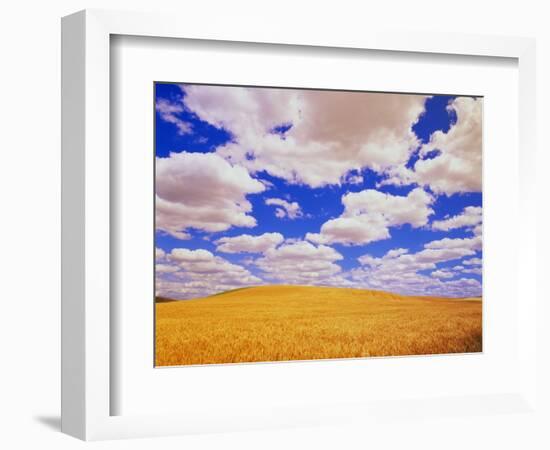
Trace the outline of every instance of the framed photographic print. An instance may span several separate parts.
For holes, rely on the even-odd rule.
[[[160,82],[155,84],[155,158],[156,332],[155,365],[160,366],[482,352],[482,98],[473,96],[390,93],[240,86],[223,86]]]
[[[308,32],[249,23],[237,28],[221,21],[218,27],[202,27],[200,20],[182,27],[179,18],[161,14],[85,11],[63,18],[63,177],[62,428],[65,433],[87,440],[329,424],[369,423],[430,415],[494,415],[504,410],[522,414],[534,411],[536,359],[536,297],[534,278],[534,221],[531,171],[534,164],[534,45],[531,39],[352,31],[331,35],[313,25]]]

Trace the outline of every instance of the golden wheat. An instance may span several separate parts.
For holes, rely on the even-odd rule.
[[[205,298],[184,301],[160,302],[156,304],[156,365],[161,366],[339,358],[477,352],[482,351],[482,308],[480,299],[455,299],[401,296],[384,292],[354,289],[295,286],[262,286],[233,291]]]

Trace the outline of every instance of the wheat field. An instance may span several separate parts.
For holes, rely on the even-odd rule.
[[[165,299],[156,302],[156,332],[155,363],[160,366],[301,360],[477,352],[482,351],[482,303],[480,298],[460,299],[403,296],[384,292],[342,288],[274,285],[240,289],[204,298],[182,301],[169,301]]]

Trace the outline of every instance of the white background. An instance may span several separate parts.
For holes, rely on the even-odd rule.
[[[234,0],[230,2],[134,1],[70,1],[42,2],[25,0],[4,5],[0,19],[2,68],[0,72],[2,91],[0,112],[2,155],[0,178],[2,197],[1,243],[2,257],[2,324],[0,328],[2,347],[2,367],[0,387],[1,423],[0,445],[6,448],[80,448],[85,444],[59,433],[59,337],[60,293],[59,271],[60,39],[60,16],[87,7],[147,10],[178,10],[191,21],[195,15],[222,14],[238,26],[239,21],[267,17],[284,27],[288,23],[305,27],[313,21],[326,23],[327,33],[338,33],[338,27],[384,25],[388,28],[433,31],[448,31],[533,36],[538,38],[538,104],[539,178],[547,182],[545,170],[549,163],[545,133],[550,115],[545,105],[550,99],[548,86],[543,80],[550,80],[550,44],[549,13],[543,10],[543,3],[525,0],[507,6],[502,2],[463,1],[444,4],[440,1],[332,2],[247,2]],[[149,448],[154,445],[169,448],[301,448],[415,448],[543,448],[548,445],[546,429],[549,418],[507,414],[475,418],[422,418],[412,421],[354,428],[303,429],[133,441],[86,444],[101,448]],[[539,183],[540,230],[548,229],[548,186]],[[548,331],[540,330],[544,345],[539,351],[543,372],[548,378]],[[549,240],[542,234],[539,238],[539,273],[545,275],[544,256]],[[548,306],[542,305],[541,313],[548,312]],[[545,387],[540,395],[549,395]]]

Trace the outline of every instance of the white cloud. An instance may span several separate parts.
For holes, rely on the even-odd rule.
[[[482,275],[482,271],[481,267],[474,267],[476,268],[464,269],[461,271],[464,273],[473,274]]]
[[[341,267],[334,262],[343,259],[342,255],[332,248],[324,245],[315,246],[308,242],[302,241],[289,244],[285,244],[277,248],[272,248],[266,251],[263,257],[256,260],[255,264],[265,273],[267,278],[282,282],[289,284],[329,284],[333,281],[335,276],[341,272]]]
[[[452,297],[468,297],[481,295],[481,283],[476,279],[470,278],[450,279],[457,276],[457,272],[470,273],[478,273],[465,271],[463,266],[457,266],[450,268],[438,268],[439,264],[461,259],[466,256],[474,256],[478,248],[477,237],[464,239],[446,239],[428,242],[423,249],[415,253],[411,253],[402,248],[391,250],[381,257],[376,257],[366,254],[358,258],[362,266],[351,271],[352,278],[367,287],[411,295],[438,295]],[[421,273],[425,271],[430,271],[429,276]],[[480,258],[471,258],[476,261]]]
[[[396,196],[371,189],[355,193],[348,193],[341,198],[344,206],[344,213],[339,217],[325,222],[321,227],[320,233],[307,233],[306,238],[312,242],[325,244],[334,243],[340,243],[350,245],[360,245],[379,240],[390,238],[389,227],[409,224],[414,227],[420,227],[426,225],[430,215],[434,214],[430,206],[433,201],[432,197],[421,188],[415,188],[406,196]]]
[[[472,229],[473,234],[477,236],[478,236],[482,235],[482,231],[483,229],[482,224],[480,224],[476,226]]]
[[[247,269],[239,265],[230,262],[203,249],[193,250],[181,248],[174,249],[166,256],[167,264],[157,265],[157,274],[156,287],[157,295],[175,298],[196,298],[239,287],[262,284],[262,280],[254,275]]]
[[[459,259],[465,256],[473,255],[476,252],[471,249],[465,248],[447,248],[435,249],[427,248],[419,252],[414,255],[417,262],[424,263],[436,263],[453,260]]]
[[[165,257],[165,252],[163,249],[156,247],[155,250],[155,260],[158,261],[162,261]]]
[[[350,174],[345,178],[344,182],[350,184],[362,184],[364,180],[364,179],[362,175],[354,174]]]
[[[275,213],[275,215],[276,217],[281,219],[286,217],[286,213],[284,209],[280,208],[276,208]]]
[[[384,217],[390,226],[408,223],[415,227],[419,227],[427,224],[428,218],[434,211],[428,206],[432,203],[433,199],[430,195],[420,188],[416,188],[410,192],[407,196],[396,196],[371,189],[345,195],[342,200],[345,208],[345,213],[351,216],[366,215],[379,215]]]
[[[303,213],[300,206],[297,202],[289,202],[283,199],[277,198],[269,198],[265,200],[265,204],[271,206],[280,206],[276,210],[275,215],[279,218],[285,218],[294,219],[302,217]]]
[[[174,248],[168,256],[169,259],[178,263],[188,263],[205,262],[210,261],[215,257],[210,251],[202,249],[191,250],[184,248]]]
[[[403,165],[390,168],[388,178],[380,184],[394,184],[398,185],[415,183],[425,186],[429,186],[435,193],[449,195],[460,192],[481,192],[482,184],[482,108],[483,100],[466,97],[458,97],[448,105],[448,109],[456,112],[457,120],[447,133],[440,130],[433,133],[429,142],[423,145],[420,150],[421,158],[415,164],[413,170],[410,170]],[[439,154],[432,158],[424,158],[434,150],[438,150]]]
[[[353,279],[364,287],[410,295],[414,295],[454,297],[468,297],[481,295],[481,284],[478,280],[470,278],[464,278],[449,280],[446,271],[435,271],[431,272],[430,276],[423,275],[416,270],[409,270],[409,268],[402,268],[402,270],[390,264],[377,268],[361,268],[352,270],[352,275]],[[444,276],[440,276],[442,272]]]
[[[444,279],[453,278],[455,275],[451,272],[444,270],[435,270],[430,273],[430,276],[433,277],[441,279]]]
[[[251,177],[245,168],[231,165],[227,161],[215,154],[192,153],[182,152],[180,153],[171,153],[168,158],[156,158],[156,224],[158,229],[180,239],[186,239],[190,237],[186,230],[192,228],[209,232],[225,231],[232,226],[245,227],[253,227],[257,224],[255,218],[249,214],[253,207],[246,197],[249,194],[259,193],[265,190],[264,185]]]
[[[219,154],[231,161],[241,164],[253,172],[265,170],[271,175],[284,179],[292,183],[303,183],[313,187],[342,183],[348,173],[366,167],[381,172],[387,168],[405,163],[409,158],[411,151],[419,145],[417,139],[411,128],[423,110],[426,97],[418,95],[384,94],[357,92],[268,89],[211,86],[184,86],[186,106],[203,120],[229,131],[234,137],[232,142],[217,150]],[[282,135],[270,131],[283,124],[291,124],[291,128]]]
[[[460,272],[468,274],[471,274],[482,275],[482,271],[481,267],[475,267],[467,268],[462,265],[456,265],[458,266],[454,266],[449,270],[456,272]],[[478,258],[473,258],[471,259],[480,261],[480,265],[482,261]]]
[[[449,231],[449,230],[467,227],[467,228],[480,226],[482,219],[482,207],[477,207],[469,206],[463,209],[461,214],[442,220],[433,222],[432,229],[436,230]]]
[[[482,187],[482,99],[476,99],[465,97],[460,97],[451,102],[449,108],[456,112],[457,120],[448,132],[436,131],[431,137],[429,142],[421,148],[421,153],[425,154],[435,149],[441,150],[441,154],[433,159],[420,160],[415,164],[414,169],[419,182],[430,186],[435,192],[440,193],[452,194],[458,192],[480,192]]]
[[[398,249],[393,249],[387,252],[385,256],[386,259],[391,259],[396,258],[409,252],[408,249],[400,248],[396,248]]]
[[[240,253],[244,252],[251,253],[263,253],[269,249],[275,247],[284,241],[284,237],[279,233],[265,233],[258,236],[254,236],[246,234],[234,237],[224,237],[214,242],[218,245],[217,251],[228,253]]]
[[[321,227],[320,233],[306,233],[306,239],[314,243],[330,244],[335,243],[340,243],[348,245],[361,245],[376,241],[390,238],[389,230],[385,221],[381,216],[374,216],[362,215],[353,217],[341,217],[327,221]]]
[[[284,243],[287,244],[294,244],[302,241],[302,239],[300,238],[285,238]]]
[[[482,237],[478,235],[473,237],[461,238],[444,238],[440,240],[431,241],[425,245],[425,248],[430,249],[453,249],[460,248],[458,249],[481,250],[482,248]]]
[[[438,263],[455,260],[475,254],[472,250],[463,248],[445,249],[426,249],[426,248],[414,254],[406,253],[398,254],[391,251],[381,258],[377,258],[367,254],[358,258],[359,262],[364,266],[368,266],[374,269],[385,271],[387,270],[395,274],[420,271],[425,270],[435,270]]]
[[[472,258],[463,261],[462,264],[467,265],[480,265],[482,264],[482,260],[479,258]]]
[[[157,264],[156,263],[155,268],[157,274],[162,273],[172,273],[176,272],[180,270],[178,267],[172,265],[166,264]]]
[[[159,99],[156,103],[156,109],[159,113],[160,117],[166,122],[174,124],[177,128],[180,135],[188,134],[192,132],[192,127],[190,123],[183,120],[177,116],[178,113],[182,113],[185,109],[181,103],[172,103],[165,99]]]

